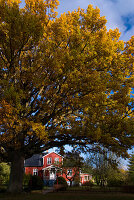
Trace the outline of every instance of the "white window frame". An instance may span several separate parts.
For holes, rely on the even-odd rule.
[[[71,177],[72,175],[72,169],[68,169],[67,172],[67,176]]]
[[[59,157],[55,157],[55,164],[59,164]]]
[[[47,159],[47,164],[52,164],[52,159],[53,158],[49,157]]]
[[[84,181],[88,181],[89,180],[87,175],[85,176],[84,177]]]
[[[33,169],[33,174],[34,176],[38,176],[38,169]]]

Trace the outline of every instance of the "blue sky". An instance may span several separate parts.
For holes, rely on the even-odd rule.
[[[126,41],[130,39],[130,38],[134,33],[134,0],[60,0],[59,12],[61,13],[65,11],[65,12],[69,10],[71,11],[78,8],[79,7],[86,9],[88,5],[88,4],[92,4],[95,8],[97,6],[100,10],[101,15],[106,17],[107,21],[107,29],[112,29],[119,28],[120,32],[122,33],[120,38]]]
[[[60,4],[58,8],[58,10],[59,14],[65,12],[69,11],[73,11],[75,9],[77,10],[78,7],[86,9],[87,8],[89,4],[91,4],[95,7],[97,6],[100,10],[101,15],[106,17],[107,21],[107,29],[112,29],[119,28],[120,32],[122,33],[121,35],[121,39],[125,41],[129,40],[134,33],[134,0],[59,0]],[[22,0],[22,4],[24,4],[24,0]]]

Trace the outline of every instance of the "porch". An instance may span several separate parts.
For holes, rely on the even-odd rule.
[[[61,175],[61,169],[52,165],[50,166],[49,166],[45,168],[41,169],[43,170],[43,177],[44,185],[49,186],[53,186],[55,181],[57,177],[57,176]]]

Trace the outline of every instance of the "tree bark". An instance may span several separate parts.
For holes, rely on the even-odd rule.
[[[70,187],[72,187],[72,180],[70,180]]]
[[[9,183],[8,192],[13,193],[19,193],[23,191],[23,182],[24,166],[24,158],[20,152],[12,152],[11,155],[12,155],[11,164],[10,178]]]

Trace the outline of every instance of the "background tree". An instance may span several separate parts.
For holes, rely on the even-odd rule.
[[[93,170],[94,168],[92,160],[93,162],[92,158],[91,154],[92,155],[91,153],[90,156],[86,157],[86,158],[83,162],[83,167],[82,165],[81,171],[84,173],[90,173],[88,174],[93,175]]]
[[[64,173],[69,182],[70,187],[71,187],[74,181],[75,184],[79,183],[80,179],[80,169],[82,168],[83,164],[83,159],[80,155],[80,153],[72,151],[73,152],[66,152],[64,155],[64,161],[61,165],[63,175]]]
[[[127,179],[127,173],[126,172],[120,169],[120,163],[121,159],[111,152],[107,151],[107,149],[102,149],[102,151],[100,152],[90,153],[90,154],[86,159],[84,165],[85,166],[81,169],[85,172],[86,172],[90,173],[93,176],[95,181],[97,185],[102,186],[108,186],[106,185],[113,186],[118,186],[124,183]]]
[[[128,174],[130,182],[134,184],[134,154],[131,154],[130,158],[129,159],[128,170]]]
[[[108,173],[107,182],[108,186],[119,187],[127,184],[128,182],[128,175],[126,170],[125,172],[125,170],[118,167],[116,168],[110,168],[109,172]]]
[[[106,31],[106,17],[101,17],[98,8],[94,9],[90,4],[86,11],[80,8],[76,11],[65,13],[57,18],[55,10],[59,4],[58,0],[51,0],[47,1],[39,0],[25,0],[25,8],[19,9],[19,0],[1,0],[0,3],[0,156],[7,161],[11,163],[11,170],[9,188],[9,192],[22,191],[22,186],[24,159],[49,148],[56,146],[61,146],[67,144],[73,145],[74,144],[87,146],[90,144],[98,143],[123,156],[127,156],[127,149],[133,145],[134,141],[132,140],[134,127],[133,120],[133,98],[131,98],[131,89],[133,86],[133,58],[134,36],[126,44],[118,39],[120,35],[118,29]]]
[[[64,156],[66,153],[65,147],[63,146],[59,147],[56,151],[58,153],[64,157]]]
[[[9,181],[10,170],[10,166],[6,163],[0,163],[0,185],[7,185]]]
[[[95,166],[93,172],[97,185],[104,186],[108,185],[107,184],[107,180],[109,173],[109,172],[111,169],[112,168],[111,165],[107,159],[105,152],[104,154],[102,154],[99,153],[95,156],[94,163]]]

